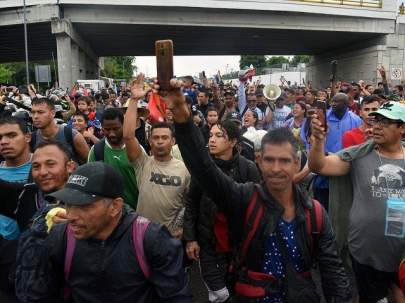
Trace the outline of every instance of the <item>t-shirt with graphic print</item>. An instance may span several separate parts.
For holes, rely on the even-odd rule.
[[[401,212],[397,213],[397,222],[393,222],[387,221],[387,201],[389,198],[399,201],[399,205],[405,206],[405,159],[389,159],[378,155],[376,151],[373,151],[364,157],[354,160],[351,165],[351,175],[353,186],[353,204],[350,213],[349,235],[348,239],[350,252],[357,262],[370,266],[380,271],[391,272],[397,272],[401,259],[402,254],[405,250],[405,240],[403,236],[398,237],[386,234],[391,232],[392,228],[402,233],[405,227],[404,216]]]
[[[139,193],[137,210],[138,214],[147,218],[154,222],[160,223],[168,227],[169,231],[173,233],[179,224],[176,220],[182,220],[178,217],[185,205],[185,197],[189,187],[190,181],[190,175],[185,165],[182,161],[173,158],[169,161],[165,162],[158,161],[152,156],[148,156],[143,149],[140,157],[132,164],[135,169]]]
[[[275,108],[273,112],[273,116],[272,121],[269,125],[268,129],[274,129],[283,127],[289,114],[291,113],[291,109],[288,107],[284,105],[282,108],[276,107]],[[271,110],[270,107],[267,110],[266,115],[267,115],[269,110]]]
[[[138,196],[138,191],[134,168],[129,161],[127,155],[126,150],[124,145],[120,148],[112,148],[107,139],[105,139],[104,152],[104,163],[111,165],[123,178],[124,182],[124,191],[123,195],[124,202],[130,206],[135,210],[137,206]],[[88,157],[88,162],[92,162],[97,161],[94,150],[94,145],[90,151]]]

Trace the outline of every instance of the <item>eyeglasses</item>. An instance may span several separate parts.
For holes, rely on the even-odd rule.
[[[401,123],[401,121],[388,119],[389,118],[374,118],[369,120],[369,124],[373,126],[378,124],[379,125],[383,127],[387,127],[392,124],[396,124]]]

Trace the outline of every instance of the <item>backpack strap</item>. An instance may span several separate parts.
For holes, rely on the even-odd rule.
[[[67,286],[67,284],[70,274],[72,263],[73,256],[76,244],[76,241],[74,237],[69,224],[68,224],[66,228],[66,248],[64,264],[64,275],[65,279],[64,296],[65,300],[69,298],[71,293],[71,289]]]
[[[68,145],[72,147],[72,151],[74,155],[73,156],[75,157],[77,155],[74,143],[73,134],[73,129],[71,127],[65,126],[64,127],[64,136],[66,141]]]
[[[264,213],[264,209],[263,204],[259,201],[258,203],[258,192],[255,190],[250,201],[246,212],[245,223],[245,230],[247,233],[242,245],[241,254],[241,262],[247,254],[248,248],[249,250],[250,243],[256,233],[259,224],[262,218]]]
[[[305,209],[306,221],[306,230],[310,244],[310,250],[312,256],[314,254],[315,250],[318,246],[319,239],[323,226],[323,208],[321,204],[316,200],[312,199],[313,205],[312,209]]]
[[[132,227],[132,235],[134,248],[138,262],[140,266],[142,271],[147,279],[150,277],[150,269],[147,261],[145,256],[144,245],[144,239],[145,233],[151,221],[147,219],[138,215],[134,221]]]
[[[32,153],[34,152],[36,145],[37,137],[37,133],[38,131],[36,130],[32,132],[31,135],[30,148]]]
[[[100,161],[103,162],[104,160],[104,152],[105,142],[105,138],[104,138],[98,142],[94,145],[94,150],[93,148],[94,154],[96,161]]]

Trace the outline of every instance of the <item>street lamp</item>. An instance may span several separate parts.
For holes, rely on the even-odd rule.
[[[29,87],[30,80],[29,79],[29,70],[28,51],[28,47],[27,32],[27,28],[26,9],[26,0],[23,0],[23,13],[24,31],[24,35],[25,51],[26,75],[27,87]]]

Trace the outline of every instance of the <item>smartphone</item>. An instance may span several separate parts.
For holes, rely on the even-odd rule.
[[[159,40],[155,42],[155,51],[157,66],[157,77],[159,84],[161,90],[170,90],[170,81],[173,77],[173,40]]]
[[[315,108],[315,112],[317,116],[319,121],[322,123],[322,127],[324,128],[325,132],[327,132],[327,128],[326,113],[327,106],[326,102],[320,101],[315,101],[313,107]]]

